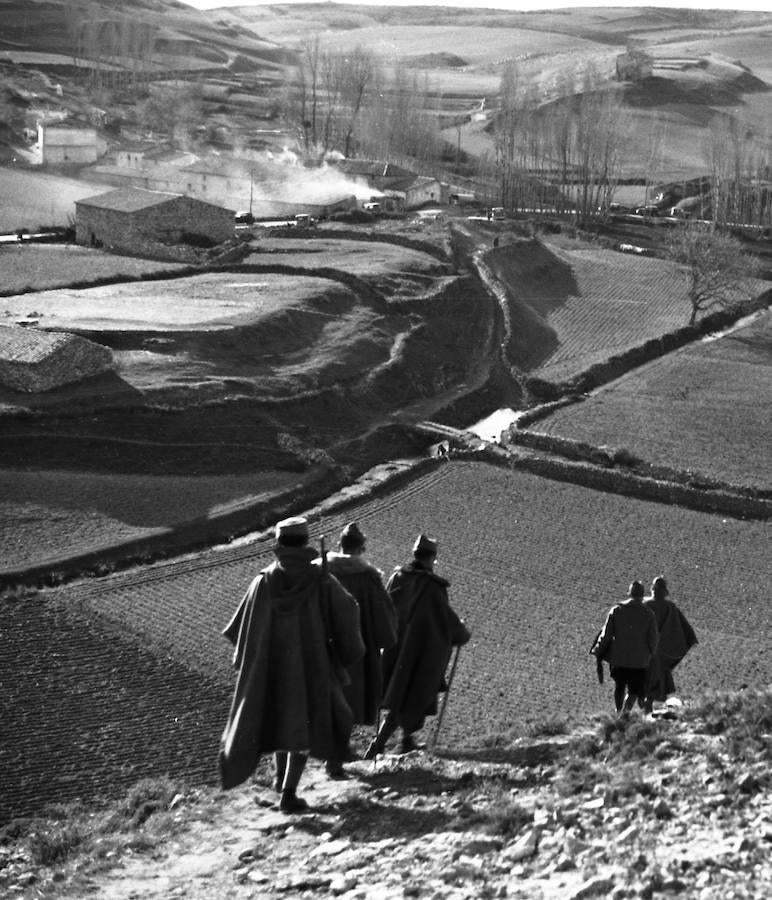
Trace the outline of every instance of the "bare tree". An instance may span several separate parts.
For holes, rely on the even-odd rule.
[[[689,323],[693,325],[699,314],[717,308],[726,307],[751,298],[756,293],[753,280],[758,271],[758,261],[745,251],[740,240],[711,226],[700,223],[688,223],[672,230],[668,239],[667,251],[670,258],[684,267],[690,311]]]

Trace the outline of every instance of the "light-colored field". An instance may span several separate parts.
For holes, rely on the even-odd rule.
[[[266,470],[257,471],[252,475],[187,477],[21,470],[0,472],[0,553],[4,567],[21,566],[97,550],[113,543],[145,536],[159,529],[167,529],[180,522],[209,517],[259,499],[267,494],[287,488],[298,481],[297,474]]]
[[[244,259],[244,264],[265,264],[278,263],[309,270],[320,268],[337,269],[364,279],[377,279],[385,275],[396,276],[425,276],[429,278],[446,272],[446,267],[433,256],[418,250],[386,242],[339,239],[331,237],[317,237],[312,240],[287,237],[261,238],[255,245],[254,252]]]
[[[403,61],[433,53],[447,53],[456,55],[472,66],[499,64],[510,59],[524,59],[566,53],[580,53],[597,50],[598,46],[595,42],[557,32],[527,29],[477,27],[473,26],[455,27],[451,25],[429,26],[399,26],[388,25],[345,31],[331,31],[321,36],[323,45],[337,51],[350,51],[358,45],[365,46],[387,61]]]
[[[40,291],[77,282],[122,276],[129,278],[160,271],[171,272],[183,267],[172,262],[158,262],[131,257],[117,256],[102,251],[70,244],[0,244],[0,288],[4,291]],[[10,309],[4,306],[4,300],[0,297],[0,316],[11,314]],[[29,297],[27,304],[35,302]]]
[[[134,282],[77,290],[61,290],[43,291],[35,294],[0,298],[0,315],[12,318],[26,315],[33,305],[41,327],[56,329],[147,331],[221,330],[254,322],[265,316],[323,293],[329,288],[329,281],[305,276],[257,275],[229,273],[211,273],[191,277],[149,282]]]
[[[111,189],[104,185],[18,168],[0,167],[0,233],[12,231],[24,227],[35,231],[40,225],[47,226],[53,225],[66,226],[74,220],[76,200],[106,192]]]
[[[736,484],[772,489],[772,314],[768,311],[750,325],[717,340],[695,344],[634,371],[597,391],[585,402],[560,409],[534,426],[539,431],[594,443],[626,448],[648,462],[694,471]]]

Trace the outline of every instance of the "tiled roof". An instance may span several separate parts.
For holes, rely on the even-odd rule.
[[[76,206],[80,205],[98,208],[115,210],[125,212],[132,212],[151,207],[160,205],[181,196],[181,194],[147,190],[139,188],[128,187],[114,190],[105,193],[84,198],[76,201]]]

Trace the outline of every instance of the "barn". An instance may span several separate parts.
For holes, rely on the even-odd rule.
[[[114,366],[113,354],[109,348],[74,334],[42,331],[21,326],[0,325],[0,386],[22,392],[43,392],[112,370]]]
[[[76,239],[78,243],[93,246],[104,246],[138,253],[155,248],[160,244],[172,244],[187,243],[205,245],[219,244],[234,237],[234,211],[205,202],[185,195],[126,187],[76,201]]]
[[[57,122],[52,123],[43,121],[38,123],[38,142],[41,155],[41,162],[45,165],[87,164],[94,162],[105,153],[107,146],[106,142],[98,136],[96,129],[89,127]]]

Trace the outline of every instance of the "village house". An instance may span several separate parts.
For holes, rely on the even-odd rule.
[[[76,201],[76,239],[78,243],[93,246],[104,246],[139,253],[152,249],[160,244],[196,243],[201,242],[214,245],[232,238],[234,234],[234,211],[191,197],[175,193],[149,191],[137,188],[121,188]]]
[[[441,184],[437,179],[416,175],[408,170],[388,162],[346,159],[337,163],[337,167],[347,178],[366,191],[368,200],[378,199],[385,208],[397,211],[415,209],[427,203],[441,203],[443,198]]]
[[[93,163],[107,151],[107,142],[99,136],[95,128],[81,125],[58,122],[40,121],[38,125],[38,144],[41,156],[41,163],[45,165],[69,165]]]

